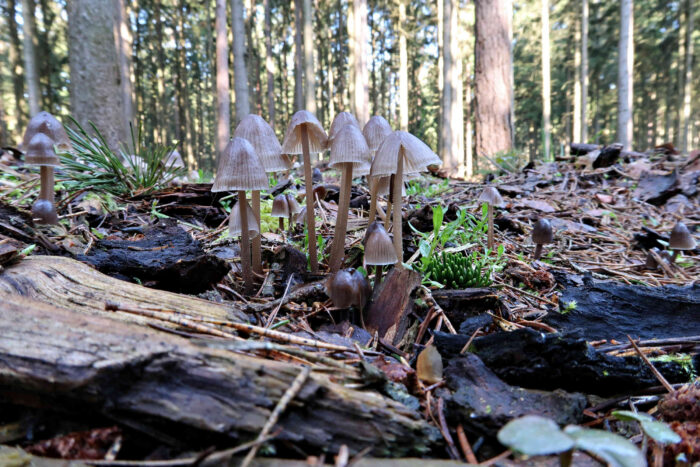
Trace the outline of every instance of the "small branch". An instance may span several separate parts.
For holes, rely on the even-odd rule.
[[[634,349],[640,357],[644,362],[650,369],[659,382],[664,386],[669,393],[674,393],[674,388],[670,384],[663,376],[654,366],[642,352],[641,350],[634,341],[628,334],[627,337]]]

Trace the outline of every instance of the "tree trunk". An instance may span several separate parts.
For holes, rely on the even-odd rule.
[[[242,0],[231,0],[233,44],[234,65],[234,78],[235,108],[236,112],[235,121],[238,122],[250,113],[248,78],[245,59],[246,49],[246,35],[244,17],[244,10]]]
[[[549,0],[542,0],[541,7],[542,16],[541,21],[541,25],[542,29],[541,33],[542,75],[543,125],[543,155],[545,161],[550,161],[551,145],[551,84],[550,61]],[[580,135],[580,121],[579,123],[579,137]]]
[[[443,150],[443,164],[451,176],[464,176],[464,146],[462,130],[463,126],[463,108],[461,88],[462,84],[462,79],[460,71],[461,58],[459,54],[458,28],[459,6],[458,0],[444,0],[442,24],[443,40],[442,59],[443,66],[442,73],[443,77],[441,146]]]
[[[475,81],[475,105],[476,156],[486,155],[490,157],[500,152],[511,151],[513,139],[511,89],[512,91],[511,54],[512,5],[510,0],[476,0]],[[489,166],[485,161],[483,166]]]
[[[367,0],[353,0],[354,44],[353,48],[354,52],[354,60],[352,63],[354,75],[354,106],[355,114],[361,128],[369,119],[369,71],[368,62],[371,58],[368,48],[369,42],[368,17]]]
[[[630,150],[633,139],[633,122],[632,118],[633,106],[633,80],[634,46],[633,39],[634,35],[633,4],[633,0],[621,0],[621,7],[620,14],[621,20],[619,46],[618,69],[618,140],[623,146],[623,150]]]
[[[581,127],[580,142],[587,142],[587,105],[588,83],[588,31],[589,15],[588,0],[582,0],[581,33],[581,61],[580,78],[581,82],[580,87],[581,89],[580,120]]]
[[[305,109],[314,114],[316,113],[315,88],[314,54],[313,25],[313,12],[311,6],[311,0],[302,0],[303,6],[303,28],[304,60],[304,77],[305,91],[304,95]]]
[[[15,128],[19,130],[24,127],[25,114],[22,108],[24,89],[24,85],[21,60],[20,57],[22,53],[21,48],[16,19],[16,0],[8,0],[6,8],[6,18],[8,18],[9,34],[10,38],[9,59],[11,69],[14,99],[14,115],[16,122]]]
[[[40,93],[38,69],[36,51],[36,45],[37,41],[35,27],[35,4],[34,0],[22,0],[23,34],[25,79],[27,84],[29,107],[29,113],[32,117],[40,111]]]
[[[164,47],[163,22],[161,6],[162,1],[156,1],[154,10],[156,38],[155,44],[156,52],[153,57],[155,62],[154,64],[156,72],[156,82],[155,107],[156,111],[155,118],[155,133],[160,139],[161,144],[166,142],[166,122],[170,122],[172,117],[166,104],[165,89],[165,69],[166,63]]]
[[[302,6],[303,0],[294,0],[295,26],[295,54],[294,77],[295,86],[294,89],[294,112],[296,112],[303,109],[305,103],[303,83],[303,4]]]
[[[217,109],[217,154],[221,154],[225,148],[228,142],[230,134],[230,95],[228,68],[229,68],[228,60],[229,52],[228,48],[226,0],[216,0],[216,67]]]
[[[126,12],[124,0],[114,0],[115,17],[114,28],[115,44],[117,52],[119,71],[119,80],[121,92],[121,98],[123,102],[123,117],[126,123],[133,121],[133,111],[130,63],[131,53],[131,31],[126,18]]]
[[[688,154],[690,137],[689,136],[691,120],[691,107],[693,67],[693,40],[692,35],[694,28],[694,9],[693,0],[687,0],[686,12],[687,24],[685,30],[685,38],[680,39],[686,41],[685,50],[685,74],[683,90],[683,106],[681,116],[682,125],[680,137],[681,137],[680,149],[683,154]]]
[[[444,11],[444,6],[445,0],[437,0],[437,31],[438,53],[438,61],[437,65],[438,75],[438,94],[442,100],[440,107],[438,123],[438,141],[437,154],[443,158],[446,162],[443,132],[443,128],[446,117],[447,118],[444,107],[444,81],[446,69],[444,62],[445,48],[444,39],[445,35],[444,30],[446,18]]]
[[[582,103],[581,98],[581,59],[581,22],[574,20],[574,84],[574,92],[573,127],[572,142],[586,142],[581,140],[581,107]]]
[[[355,80],[356,76],[354,67],[355,63],[355,55],[357,51],[355,50],[356,40],[355,17],[354,0],[348,0],[347,19],[346,27],[348,36],[347,45],[348,43],[348,73],[348,100],[351,113],[356,114],[355,101]],[[342,105],[340,109],[344,109]]]
[[[403,132],[408,130],[408,69],[407,46],[407,40],[405,31],[406,15],[406,9],[405,0],[399,0],[399,77],[399,101],[400,123],[400,128]]]
[[[112,8],[104,8],[103,0],[73,0],[68,3],[69,33],[69,60],[70,64],[71,104],[73,115],[79,123],[87,128],[87,122],[91,120],[102,133],[111,149],[116,150],[121,142],[125,142],[128,132],[124,119],[122,92],[119,82],[119,74],[118,59],[114,35],[114,14]]]
[[[268,121],[273,128],[275,127],[275,107],[274,84],[274,67],[272,47],[271,28],[271,13],[270,0],[264,0],[264,30],[266,54],[265,61],[267,88],[267,101]]]

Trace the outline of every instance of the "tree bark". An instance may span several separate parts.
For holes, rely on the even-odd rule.
[[[541,25],[542,29],[541,36],[542,43],[541,47],[542,61],[542,82],[543,118],[543,155],[545,161],[549,161],[551,153],[551,84],[550,61],[550,42],[549,9],[549,0],[542,0],[541,7],[542,16],[541,19]],[[580,121],[579,123],[579,136],[580,134]]]
[[[216,0],[216,18],[215,22],[216,34],[216,84],[217,92],[216,96],[217,104],[217,154],[221,154],[225,148],[228,142],[230,134],[230,95],[228,68],[229,67],[228,60],[229,51],[228,49],[226,0]]]
[[[131,78],[131,67],[130,63],[131,53],[131,32],[129,24],[126,17],[126,10],[124,0],[114,0],[115,19],[114,24],[114,34],[118,60],[119,72],[119,80],[121,92],[121,98],[123,102],[123,116],[124,120],[127,124],[133,120],[133,108]]]
[[[617,138],[622,145],[624,150],[630,150],[633,139],[633,120],[632,116],[633,108],[633,96],[634,32],[633,0],[621,0],[620,18],[621,16],[618,64],[618,133]]]
[[[271,28],[271,13],[270,0],[264,0],[264,28],[266,55],[265,60],[267,87],[267,101],[268,121],[273,128],[275,127],[275,107],[274,84],[274,67],[272,47]]]
[[[587,105],[588,83],[588,33],[589,13],[588,0],[582,0],[581,33],[581,64],[580,75],[581,85],[580,83],[581,93],[580,116],[581,128],[580,141],[587,141]]]
[[[347,19],[346,28],[348,37],[347,41],[348,57],[348,69],[347,73],[348,77],[348,87],[347,85],[349,107],[351,113],[356,114],[355,101],[355,79],[356,77],[354,68],[356,51],[355,48],[356,42],[355,17],[354,0],[348,0]],[[345,106],[341,105],[341,109]]]
[[[443,78],[441,144],[443,151],[443,164],[452,176],[464,176],[463,107],[461,89],[462,79],[460,71],[461,58],[459,54],[458,28],[459,6],[458,0],[443,0],[442,30],[443,34],[442,42],[443,46],[442,52],[443,62],[442,74]]]
[[[369,119],[369,71],[368,62],[371,58],[369,48],[368,10],[367,5],[367,0],[353,0],[354,43],[353,50],[354,50],[352,66],[354,75],[354,106],[355,114],[361,128]]]
[[[574,20],[574,75],[574,95],[573,124],[572,141],[576,142],[583,141],[581,137],[581,107],[582,103],[581,84],[581,22]]]
[[[244,17],[244,10],[242,0],[231,0],[233,44],[234,65],[234,78],[235,108],[236,112],[235,121],[238,122],[250,113],[250,107],[248,81],[245,58],[246,52],[246,35]]]
[[[305,103],[303,81],[303,52],[304,48],[303,41],[303,0],[294,0],[295,26],[295,54],[294,77],[294,112],[302,110]]]
[[[14,111],[16,122],[15,128],[19,129],[24,127],[25,114],[22,108],[24,89],[24,85],[21,60],[20,57],[22,54],[16,19],[16,0],[8,0],[6,8],[6,16],[8,19],[8,26],[10,39],[9,58],[12,74],[14,101]]]
[[[126,141],[128,129],[124,119],[122,92],[119,82],[119,67],[114,35],[114,14],[112,8],[105,8],[102,0],[72,0],[68,5],[69,29],[69,51],[71,95],[71,102],[73,115],[79,123],[87,128],[87,122],[92,121],[104,136],[111,150],[117,150],[120,142]]]
[[[41,97],[39,85],[38,64],[37,65],[36,47],[37,41],[36,37],[35,16],[35,4],[34,0],[22,0],[23,33],[24,57],[24,62],[25,80],[27,84],[30,117],[36,115],[40,110],[40,101]]]
[[[686,18],[685,38],[680,39],[686,41],[685,48],[685,73],[683,91],[683,104],[681,116],[682,125],[680,137],[681,137],[680,149],[683,154],[688,154],[690,138],[691,110],[693,67],[693,40],[692,36],[694,28],[694,9],[693,0],[687,0],[686,11]]]
[[[512,88],[511,59],[512,0],[476,0],[475,79],[475,125],[476,135],[475,148],[477,157],[485,155],[490,157],[498,153],[511,151],[513,139],[511,92]],[[484,161],[484,166],[490,165]]]
[[[408,69],[407,46],[407,40],[405,31],[406,15],[406,9],[405,0],[399,0],[399,89],[399,102],[400,124],[400,128],[403,132],[408,130]]]
[[[304,74],[305,94],[304,92],[305,109],[316,115],[316,103],[315,98],[316,94],[315,87],[314,54],[313,13],[311,6],[311,0],[302,0],[303,6],[303,28]]]

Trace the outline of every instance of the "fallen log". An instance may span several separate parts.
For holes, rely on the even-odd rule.
[[[3,293],[0,304],[0,400],[15,404],[60,408],[66,414],[92,411],[148,433],[162,433],[189,446],[230,445],[254,438],[260,431],[277,403],[301,370],[298,366],[237,353],[221,346],[221,342],[202,339],[196,342],[120,320],[99,310],[89,313],[58,307],[12,293]],[[288,405],[277,426],[283,429],[277,438],[305,447],[334,453],[344,444],[354,453],[368,448],[377,456],[397,456],[426,453],[437,439],[435,430],[415,412],[374,392],[349,389],[333,381],[326,375],[313,371],[293,401]]]

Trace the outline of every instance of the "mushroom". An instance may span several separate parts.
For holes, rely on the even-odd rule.
[[[216,176],[211,192],[238,191],[238,205],[240,213],[241,235],[241,261],[246,293],[252,292],[253,282],[251,266],[250,234],[248,224],[248,214],[246,196],[246,190],[261,190],[269,187],[268,179],[263,167],[252,146],[246,139],[235,137],[230,140],[220,157]]]
[[[356,126],[349,124],[337,132],[331,143],[330,158],[330,167],[342,170],[342,175],[339,202],[334,235],[333,245],[329,264],[331,272],[335,272],[340,268],[342,261],[346,234],[351,192],[353,170],[355,167],[360,168],[369,166],[369,149],[361,132]]]
[[[493,209],[494,205],[499,207],[503,205],[503,200],[497,188],[490,186],[484,187],[484,189],[478,199],[478,201],[487,203],[488,215],[488,236],[487,245],[489,249],[493,249],[494,244]]]
[[[390,125],[382,116],[372,116],[365,126],[362,131],[369,148],[372,160],[379,146],[383,142],[384,138],[392,132]],[[376,186],[379,180],[370,179],[370,202],[369,223],[373,222],[376,215],[377,197],[378,195]]]
[[[532,231],[532,239],[536,246],[534,254],[534,260],[538,260],[540,258],[542,251],[542,246],[553,242],[553,231],[550,222],[542,217],[535,224]]]
[[[693,250],[696,246],[696,242],[689,230],[684,223],[679,221],[674,227],[671,232],[669,242],[669,247],[673,252],[670,262],[673,264],[676,260],[678,255],[681,250]]]
[[[666,251],[661,251],[657,248],[653,246],[648,252],[644,266],[645,269],[654,270],[658,268],[659,264],[656,259],[655,255],[659,257],[660,259],[664,259],[669,260],[671,255]]]
[[[42,133],[51,139],[54,145],[61,150],[67,150],[71,148],[71,143],[62,124],[52,115],[46,111],[42,111],[33,116],[27,125],[23,139],[23,149],[26,151],[32,138],[38,133]]]
[[[443,376],[443,366],[442,359],[440,354],[434,345],[428,344],[421,352],[418,356],[416,364],[416,371],[418,379],[429,384],[435,384],[441,381]]]
[[[360,130],[359,124],[355,116],[348,112],[343,111],[337,114],[332,121],[330,129],[328,133],[328,139],[329,145],[341,129],[350,124]]]
[[[384,139],[377,151],[371,169],[370,177],[381,177],[390,176],[395,174],[393,200],[394,205],[393,226],[395,251],[400,262],[403,258],[402,243],[402,229],[401,198],[404,174],[415,173],[425,171],[429,165],[438,165],[442,163],[438,156],[424,143],[416,137],[405,131],[394,131]]]
[[[303,154],[303,158],[306,190],[307,216],[307,225],[309,241],[309,259],[312,273],[318,273],[318,264],[315,225],[315,215],[313,207],[313,193],[312,170],[310,156],[311,152],[318,153],[326,149],[328,142],[327,136],[320,123],[313,114],[305,110],[300,110],[293,115],[287,130],[281,150],[286,154]]]
[[[48,136],[42,133],[36,133],[31,139],[26,147],[26,154],[25,159],[26,163],[40,166],[40,182],[41,184],[39,197],[32,207],[32,214],[33,218],[44,224],[58,224],[58,218],[54,204],[54,166],[59,166],[60,162],[53,149],[53,140]]]
[[[329,296],[335,308],[347,308],[355,306],[362,312],[371,292],[368,281],[361,272],[351,268],[340,270],[330,275],[326,282],[325,287],[326,294]]]
[[[241,236],[242,232],[242,224],[241,211],[238,205],[238,200],[232,208],[229,220],[229,235],[234,237]],[[258,237],[260,233],[260,227],[254,216],[253,211],[249,203],[246,200],[246,215],[249,238],[253,239]]]
[[[365,267],[373,265],[375,268],[375,278],[374,289],[378,286],[381,281],[382,273],[382,267],[385,265],[391,265],[397,263],[398,259],[394,250],[391,238],[380,222],[374,221],[368,227],[363,240],[364,248],[364,256],[363,263]]]
[[[282,148],[272,127],[259,115],[249,114],[240,121],[234,132],[234,136],[243,138],[249,141],[263,166],[266,173],[273,173],[289,170],[291,166],[289,159],[282,156]],[[261,241],[259,236],[252,241],[252,259],[254,271],[260,274],[262,270]],[[260,190],[253,190],[251,195],[253,212],[260,223]]]
[[[281,194],[274,197],[271,213],[271,217],[279,217],[279,227],[280,231],[284,230],[283,221],[284,223],[284,218],[288,218],[288,228],[290,233],[293,231],[294,215],[299,213],[302,210],[300,206],[293,195],[289,194]]]
[[[164,159],[163,164],[166,170],[171,171],[178,169],[183,169],[186,167],[183,159],[180,153],[175,149],[167,155]]]

